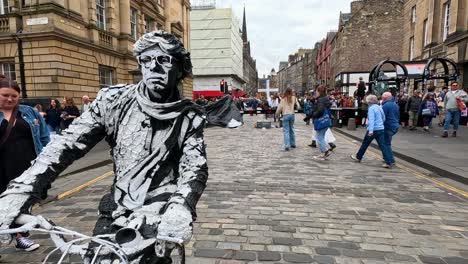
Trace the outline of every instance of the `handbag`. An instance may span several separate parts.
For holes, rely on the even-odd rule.
[[[17,114],[18,112],[18,106],[16,106],[13,111],[11,116],[4,134],[2,136],[0,140],[0,147],[2,147],[4,143],[5,143],[8,138],[15,123]]]
[[[422,116],[432,116],[433,114],[431,110],[427,108],[425,109],[423,109],[422,112]]]
[[[457,106],[460,111],[464,111],[466,109],[466,105],[459,99],[457,99]]]
[[[332,123],[331,122],[330,114],[327,108],[325,108],[322,115],[319,117],[314,119],[313,123],[314,125],[314,130],[318,131],[319,130],[330,127]]]

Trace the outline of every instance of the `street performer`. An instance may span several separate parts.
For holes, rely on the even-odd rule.
[[[174,35],[161,31],[155,31],[142,36],[134,45],[134,53],[142,73],[142,80],[138,84],[120,85],[101,89],[90,107],[65,130],[50,143],[32,163],[31,167],[10,183],[7,189],[0,197],[0,229],[8,229],[19,214],[30,214],[32,205],[46,196],[48,187],[62,171],[74,161],[82,157],[92,148],[105,137],[110,146],[114,164],[115,177],[110,193],[105,195],[100,202],[99,209],[100,216],[94,228],[93,235],[113,234],[123,227],[137,229],[144,240],[153,239],[157,236],[172,237],[188,243],[192,235],[192,224],[196,217],[195,207],[205,187],[208,175],[208,170],[203,135],[205,117],[200,107],[186,99],[181,99],[178,87],[182,84],[182,80],[193,72],[190,55]],[[132,263],[165,263],[165,257],[155,256],[154,244],[151,248],[145,242],[135,246],[140,253],[132,256]],[[111,255],[101,258],[99,263],[111,263],[116,257]]]

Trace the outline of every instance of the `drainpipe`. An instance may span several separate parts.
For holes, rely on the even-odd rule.
[[[15,37],[17,42],[18,53],[19,61],[20,72],[21,90],[21,94],[22,98],[27,98],[25,74],[24,62],[23,49],[23,45],[22,38],[21,40],[18,36],[18,34],[22,33],[22,29],[19,29]]]

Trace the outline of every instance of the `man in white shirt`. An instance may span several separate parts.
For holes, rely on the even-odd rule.
[[[81,113],[82,114],[89,109],[90,106],[89,97],[88,95],[84,95],[82,98]]]

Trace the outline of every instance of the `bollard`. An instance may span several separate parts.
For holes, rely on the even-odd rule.
[[[353,118],[349,118],[348,120],[347,127],[348,130],[356,130],[356,126],[355,119],[353,116]]]

